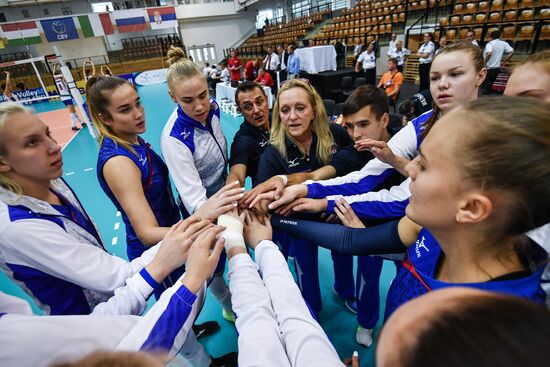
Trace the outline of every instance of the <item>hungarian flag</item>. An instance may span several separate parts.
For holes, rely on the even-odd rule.
[[[27,21],[23,22],[4,24],[1,25],[2,30],[5,37],[8,41],[8,45],[12,47],[17,46],[37,44],[42,42],[38,27],[35,21]]]
[[[93,14],[78,16],[78,19],[82,33],[85,38],[102,36],[109,35],[114,33],[114,29],[112,24],[111,19],[108,13],[102,13],[100,14]]]
[[[143,31],[149,30],[148,29],[146,21],[147,13],[144,9],[132,9],[128,10],[115,11],[111,13],[111,17],[115,22],[119,33],[125,33]]]
[[[161,7],[159,8],[147,8],[147,12],[149,17],[149,21],[152,29],[174,28],[178,28],[178,25],[175,8],[173,7]]]

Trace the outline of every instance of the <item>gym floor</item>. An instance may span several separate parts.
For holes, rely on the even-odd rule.
[[[76,192],[88,212],[98,225],[106,248],[111,253],[126,259],[125,232],[124,225],[117,211],[100,187],[97,179],[96,166],[98,150],[97,142],[92,138],[86,128],[75,134],[71,130],[67,111],[59,100],[30,105],[50,127],[54,135],[63,148],[64,171],[63,176]],[[351,356],[355,349],[359,352],[362,366],[374,366],[374,344],[369,349],[356,343],[355,338],[357,323],[355,315],[348,311],[343,302],[333,291],[333,270],[330,252],[324,249],[319,250],[319,270],[324,307],[319,320],[342,359]],[[143,137],[160,154],[160,135],[165,123],[175,106],[168,96],[166,83],[137,87],[145,108],[147,130]],[[215,320],[221,325],[221,331],[200,340],[211,355],[217,356],[233,351],[237,351],[237,333],[233,324],[224,320],[221,315],[221,307],[209,294],[197,322]],[[381,303],[380,312],[383,317],[387,290],[395,274],[395,266],[390,262],[385,262],[380,283]],[[234,117],[222,112],[221,123],[229,145],[243,120],[241,116]],[[37,315],[41,312],[16,284],[11,282],[4,274],[0,272],[0,291],[28,299]],[[179,357],[171,365],[181,365],[185,363]],[[376,332],[377,335],[382,322],[380,320]],[[151,296],[150,305],[155,301]]]

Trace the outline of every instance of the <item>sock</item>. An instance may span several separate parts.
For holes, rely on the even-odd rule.
[[[231,294],[227,285],[224,280],[223,275],[215,275],[209,285],[209,289],[212,294],[223,308],[227,312],[232,311]]]
[[[75,113],[70,113],[69,118],[70,116],[70,122],[72,126],[72,127],[76,127],[76,122],[77,118]]]
[[[240,247],[246,250],[246,248],[243,236],[243,224],[237,219],[229,215],[223,214],[218,217],[217,224],[227,228],[220,234],[225,240],[224,246],[227,253],[230,249],[234,247]]]

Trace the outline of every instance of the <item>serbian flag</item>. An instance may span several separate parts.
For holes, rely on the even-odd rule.
[[[147,11],[149,17],[149,21],[152,29],[174,28],[178,28],[178,23],[174,7],[161,7],[157,8],[148,8]]]
[[[115,11],[110,14],[115,23],[118,29],[118,33],[123,33],[144,31],[148,30],[146,19],[148,13],[143,9],[132,9],[128,10]]]

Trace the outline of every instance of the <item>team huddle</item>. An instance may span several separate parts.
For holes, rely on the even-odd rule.
[[[271,116],[263,87],[252,80],[239,84],[234,99],[244,120],[229,149],[220,124],[220,107],[209,94],[205,73],[178,48],[169,50],[168,91],[176,106],[160,137],[162,158],[141,136],[146,130],[145,112],[135,86],[119,77],[94,75],[87,78],[86,95],[90,115],[100,134],[97,176],[101,187],[122,215],[126,228],[128,261],[106,252],[96,225],[63,177],[62,152],[46,125],[29,110],[16,103],[0,104],[0,263],[4,272],[30,295],[47,316],[33,316],[26,303],[0,292],[0,365],[78,365],[79,358],[117,358],[108,351],[147,352],[152,354],[124,355],[130,365],[161,365],[179,355],[194,366],[358,366],[357,358],[343,362],[317,320],[323,308],[318,272],[318,246],[330,249],[334,267],[334,291],[357,316],[356,342],[370,347],[379,317],[379,280],[384,259],[394,261],[397,272],[387,295],[383,328],[377,340],[376,358],[378,366],[475,365],[529,366],[547,363],[550,349],[550,316],[543,305],[550,299],[548,257],[550,234],[550,67],[548,51],[531,57],[513,71],[503,97],[477,98],[487,72],[480,48],[463,40],[446,46],[433,59],[428,79],[434,106],[399,129],[389,126],[388,98],[384,90],[368,84],[355,89],[342,106],[342,124],[330,123],[320,95],[305,79],[291,79],[279,87]],[[217,323],[195,324],[208,288],[222,308],[223,318],[236,323],[239,352],[212,357],[196,339],[217,331]],[[287,258],[294,257],[296,280],[288,268]],[[254,189],[244,192],[245,178],[251,178]],[[151,294],[157,299],[153,307],[144,313]],[[540,80],[524,82],[535,69]],[[357,280],[353,272],[354,258],[357,262]]]

